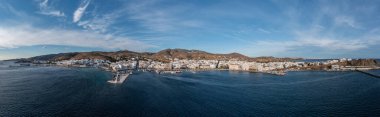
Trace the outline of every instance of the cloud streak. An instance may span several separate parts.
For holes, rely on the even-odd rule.
[[[337,54],[352,56],[361,56],[365,54],[355,54],[365,51],[372,52],[379,51],[380,40],[380,32],[372,29],[378,28],[379,23],[379,1],[358,1],[295,1],[285,2],[280,0],[266,1],[222,1],[218,2],[198,1],[131,0],[101,1],[82,0],[72,1],[37,0],[27,7],[27,3],[2,1],[0,5],[1,21],[0,26],[1,30],[0,47],[5,48],[13,48],[32,45],[45,44],[68,45],[86,47],[97,47],[115,49],[125,48],[123,40],[150,48],[152,43],[162,47],[158,48],[180,48],[203,49],[207,51],[228,52],[247,48],[245,53],[254,53],[249,55],[254,56],[271,55],[324,56],[333,56]],[[41,17],[41,13],[52,17]],[[28,26],[19,27],[20,22]],[[37,11],[29,11],[34,8]],[[129,47],[135,47],[133,43]],[[79,37],[79,42],[75,43]]]
[[[129,15],[128,19],[138,22],[141,25],[149,30],[151,30],[159,32],[166,32],[175,30],[180,29],[191,28],[195,28],[202,27],[203,23],[202,21],[183,17],[185,16],[183,15],[190,10],[186,4],[178,5],[165,6],[161,6],[157,3],[161,2],[159,0],[150,0],[146,1],[140,1],[132,3],[126,6],[126,11]]]
[[[352,27],[353,28],[358,28],[360,27],[352,17],[344,16],[336,16],[334,20],[337,25],[346,26]]]
[[[79,21],[80,21],[80,20],[82,17],[87,8],[91,1],[89,0],[84,0],[80,5],[75,11],[73,15],[73,22],[75,23]]]
[[[145,43],[137,40],[130,39],[126,37],[123,37],[111,35],[105,35],[91,32],[81,31],[76,31],[57,29],[48,29],[50,30],[44,29],[34,28],[30,26],[19,26],[11,28],[0,27],[0,48],[15,48],[24,46],[45,45],[57,45],[74,46],[81,47],[100,48],[114,50],[125,49],[137,51],[142,51],[150,48],[154,48],[154,45]]]
[[[258,28],[257,31],[268,34],[272,33],[271,32],[267,30],[260,28]]]
[[[83,21],[80,21],[76,24],[79,26],[88,30],[94,31],[100,33],[106,33],[108,30],[109,26],[116,22],[116,18],[117,19],[122,16],[121,14],[126,11],[124,9],[120,9],[122,10],[119,10],[109,13],[103,15],[99,15],[95,16],[91,19]]]
[[[40,11],[38,13],[45,15],[53,16],[58,17],[63,17],[66,15],[61,11],[57,10],[56,11],[53,7],[49,6],[48,5],[49,0],[44,0],[40,2],[39,5]]]
[[[380,34],[379,36],[380,31],[376,31],[371,33],[365,34],[356,38],[337,38],[333,36],[321,36],[323,35],[320,31],[315,32],[303,31],[298,31],[295,35],[295,39],[289,40],[262,40],[249,42],[252,47],[248,53],[252,53],[262,55],[281,55],[285,53],[289,54],[293,52],[312,51],[313,53],[309,53],[310,55],[314,55],[314,53],[318,53],[324,52],[326,54],[336,55],[338,53],[347,52],[351,53],[357,51],[365,49],[373,48],[373,46],[380,46]],[[317,52],[311,50],[313,49],[319,50]]]

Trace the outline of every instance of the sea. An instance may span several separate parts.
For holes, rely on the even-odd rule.
[[[135,72],[122,84],[110,84],[106,82],[112,78],[112,73],[94,68],[74,68],[50,66],[32,66],[8,67],[14,63],[7,61],[0,62],[0,116],[77,116],[81,117],[92,116],[116,116],[168,117],[173,116],[177,117],[210,116],[234,116],[238,117],[245,116],[380,116],[380,79],[358,72],[337,72],[315,71],[289,72],[285,76],[281,76],[259,73],[224,71],[215,71],[185,72],[177,74],[157,74],[149,72]],[[371,73],[380,75],[380,70],[370,70]]]

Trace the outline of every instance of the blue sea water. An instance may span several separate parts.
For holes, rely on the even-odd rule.
[[[194,73],[186,72],[174,75],[159,75],[147,72],[137,72],[133,74],[122,84],[117,85],[107,83],[112,77],[111,73],[92,68],[39,67],[8,67],[4,63],[0,65],[0,116],[125,116],[380,116],[380,79],[356,72],[326,72],[320,71],[298,72],[290,72],[285,76],[277,76],[259,73],[220,71],[207,71]],[[380,70],[374,70],[370,73],[380,74]]]

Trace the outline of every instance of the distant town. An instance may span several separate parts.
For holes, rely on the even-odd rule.
[[[360,59],[356,60],[341,58],[343,59],[312,62],[271,62],[263,63],[243,61],[229,60],[228,61],[222,60],[181,60],[176,58],[171,61],[167,63],[157,61],[149,60],[140,60],[136,58],[132,58],[131,60],[124,60],[115,62],[111,62],[107,60],[101,60],[97,59],[93,60],[88,59],[74,60],[68,60],[58,61],[54,64],[61,66],[86,67],[98,67],[102,68],[116,72],[122,70],[127,70],[138,69],[159,71],[163,72],[168,71],[195,70],[227,70],[240,71],[261,72],[282,75],[287,71],[312,70],[342,71],[353,70],[362,70],[379,69],[380,67],[375,64],[371,64],[371,60]],[[352,64],[348,63],[360,62],[364,65]],[[43,63],[41,60],[36,63]]]
[[[184,71],[213,70],[227,70],[238,71],[259,72],[280,75],[285,75],[287,71],[321,70],[330,71],[366,70],[375,69],[379,69],[379,63],[373,59],[354,59],[344,58],[338,59],[320,60],[307,62],[299,59],[279,58],[251,58],[237,53],[227,54],[213,54],[202,51],[195,50],[173,49],[169,49],[154,53],[140,53],[128,51],[110,53],[110,52],[71,53],[52,55],[48,55],[25,59],[36,64],[52,64],[60,66],[75,67],[96,67],[115,72],[130,70],[136,70],[153,71],[159,73],[176,73]]]

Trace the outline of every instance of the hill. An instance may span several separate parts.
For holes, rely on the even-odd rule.
[[[176,49],[166,49],[161,51],[160,51],[151,56],[151,58],[156,60],[163,61],[167,61],[175,58],[182,59],[204,60],[232,60],[230,59],[239,60],[249,60],[250,58],[241,54],[237,53],[223,54],[214,54],[203,51],[198,50],[194,50]]]
[[[266,57],[262,57],[252,58],[238,53],[220,54],[216,54],[203,51],[199,50],[174,49],[166,49],[156,53],[144,52],[135,52],[126,50],[122,51],[110,52],[102,52],[98,51],[94,52],[80,52],[66,53],[52,54],[33,57],[25,59],[20,59],[23,61],[33,61],[37,60],[50,61],[73,60],[86,59],[97,59],[113,61],[123,60],[127,60],[133,58],[137,58],[145,60],[150,59],[164,62],[168,62],[176,58],[179,59],[205,60],[242,60],[247,61],[268,62],[281,61],[285,61],[294,60],[291,58],[284,58]]]

